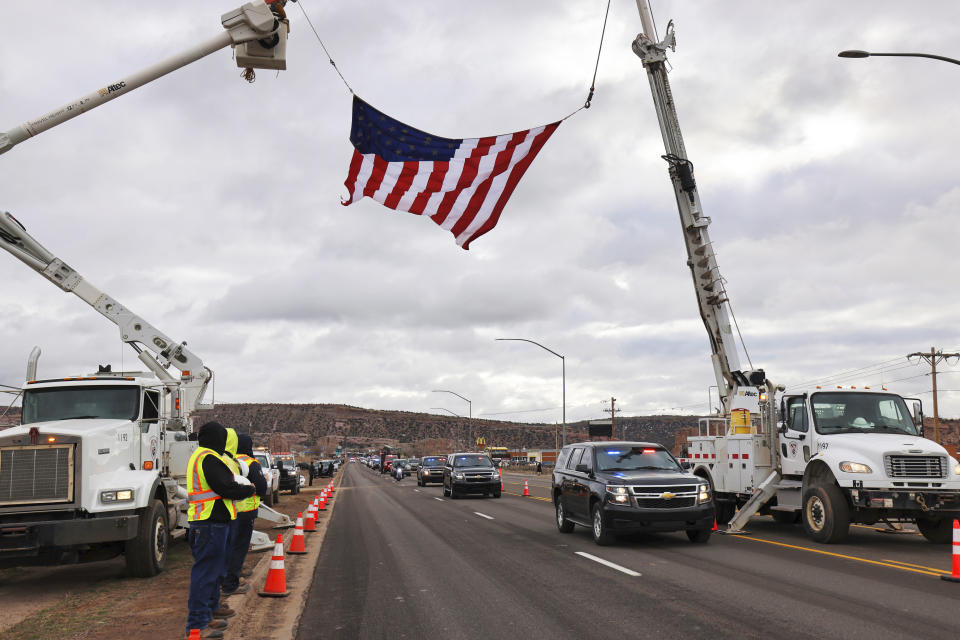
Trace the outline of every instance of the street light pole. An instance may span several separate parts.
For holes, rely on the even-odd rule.
[[[565,408],[565,357],[549,348],[533,340],[517,338],[496,338],[495,341],[522,341],[531,343],[547,351],[560,358],[562,363],[562,446],[566,446],[566,431]]]
[[[470,429],[471,437],[472,435],[472,402],[467,398],[453,391],[447,390],[434,390],[431,392],[439,392],[451,394],[456,396],[460,398],[468,403],[468,426]]]
[[[870,52],[859,50],[846,50],[838,53],[838,57],[849,58],[860,58],[885,56],[890,57],[916,57],[934,59],[960,65],[960,60],[938,55],[921,53],[912,53]]]

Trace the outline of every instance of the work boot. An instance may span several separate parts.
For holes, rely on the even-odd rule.
[[[208,628],[214,630],[221,630],[227,628],[228,624],[226,620],[220,619],[214,619],[208,624]]]
[[[250,588],[250,585],[242,581],[236,588],[232,590],[222,589],[221,591],[222,595],[227,596],[238,594],[242,594],[248,592]]]
[[[213,612],[213,617],[216,619],[225,619],[230,618],[236,615],[236,611],[223,603],[217,610]]]

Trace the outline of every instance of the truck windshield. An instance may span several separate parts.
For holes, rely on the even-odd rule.
[[[654,447],[629,446],[625,447],[596,448],[597,469],[601,471],[661,470],[677,471],[679,467],[675,461],[665,450]]]
[[[139,416],[139,388],[134,386],[78,386],[27,390],[24,394],[22,423],[26,424],[69,419],[111,419],[136,420]]]
[[[482,455],[465,455],[461,456],[455,456],[454,465],[456,467],[493,467],[493,464],[488,456]]]
[[[812,399],[814,421],[817,432],[823,434],[850,433],[899,433],[911,435],[920,435],[910,413],[901,397],[891,394],[861,393],[851,392],[813,394]]]

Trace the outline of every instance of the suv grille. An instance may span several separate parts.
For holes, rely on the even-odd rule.
[[[697,495],[697,485],[689,485],[649,486],[633,486],[632,491],[640,508],[657,508],[661,509],[682,508],[688,508],[696,505]],[[664,497],[664,494],[674,494],[671,498]]]
[[[70,444],[47,446],[17,446],[0,448],[0,506],[37,503],[68,502],[73,501],[74,447]]]
[[[918,456],[888,455],[884,457],[886,474],[890,477],[897,478],[945,478],[945,466],[943,456]]]

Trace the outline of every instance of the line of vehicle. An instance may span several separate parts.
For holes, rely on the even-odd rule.
[[[491,516],[478,512],[474,512],[476,516],[477,515],[483,518],[490,520],[494,520],[495,518]]]
[[[575,554],[611,568],[633,577],[638,577],[642,575],[638,572],[632,570],[617,564],[587,553],[577,551]]]
[[[937,570],[923,570],[900,565],[885,561],[877,561],[859,557],[800,546],[743,535],[731,536],[731,538],[749,540],[792,549],[804,551],[834,557],[846,559],[879,566],[884,566],[901,570],[933,576],[938,576],[942,574]]]

